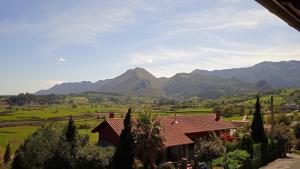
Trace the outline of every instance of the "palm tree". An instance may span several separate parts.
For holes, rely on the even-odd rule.
[[[151,116],[151,113],[141,113],[137,119],[136,126],[136,127],[133,132],[135,140],[135,152],[137,157],[143,164],[143,168],[146,169],[155,167],[153,165],[156,159],[155,158],[159,152],[163,149],[163,143],[164,139],[162,135],[161,134],[161,128],[160,123],[156,118]]]

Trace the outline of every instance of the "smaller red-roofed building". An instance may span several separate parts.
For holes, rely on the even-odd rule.
[[[161,125],[161,132],[164,138],[164,144],[165,148],[159,159],[166,161],[178,161],[184,158],[191,159],[193,155],[194,145],[194,141],[200,137],[209,136],[210,132],[215,132],[216,134],[225,133],[223,132],[229,133],[231,130],[236,128],[232,123],[223,121],[220,117],[220,113],[216,113],[216,115],[212,114],[208,115],[193,115],[177,116],[175,122],[175,118],[171,116],[161,116],[157,118]],[[91,131],[94,133],[99,132],[99,138],[98,143],[103,146],[113,145],[117,146],[119,141],[121,132],[123,128],[123,118],[111,118],[106,120],[105,120],[95,128]],[[135,121],[135,119],[132,120]]]

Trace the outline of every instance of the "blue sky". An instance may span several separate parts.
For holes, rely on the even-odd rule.
[[[1,80],[0,87],[0,94],[16,94],[22,92],[32,92],[42,89],[46,89],[58,83],[74,81],[96,81],[101,79],[112,78],[124,72],[128,69],[136,67],[143,67],[158,77],[164,76],[168,77],[180,72],[189,72],[195,69],[205,69],[210,70],[250,66],[263,61],[300,60],[300,34],[277,17],[252,0],[153,0],[149,1],[137,0],[124,0],[120,1],[106,0],[53,0],[49,1],[33,0],[22,1],[18,0],[0,0],[0,76]]]

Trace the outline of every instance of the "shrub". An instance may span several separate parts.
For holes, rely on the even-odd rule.
[[[50,125],[45,125],[40,128],[34,133],[27,138],[24,142],[17,150],[14,157],[12,165],[12,169],[55,169],[57,168],[62,169],[66,169],[75,168],[73,169],[93,168],[93,167],[101,169],[107,168],[108,163],[109,163],[113,153],[113,151],[109,149],[102,149],[98,147],[88,144],[89,140],[88,136],[84,135],[78,135],[76,127],[73,121],[70,119],[68,126],[66,126],[64,130],[58,129]]]
[[[48,125],[40,127],[35,133],[34,133],[27,138],[24,142],[17,150],[14,157],[12,165],[12,169],[27,169],[34,168],[38,169],[43,168],[44,163],[54,151],[59,139],[59,133],[57,129],[52,126]]]
[[[195,153],[198,157],[200,162],[201,161],[209,162],[210,167],[212,164],[211,165],[212,160],[220,157],[223,156],[226,150],[226,148],[223,144],[221,140],[214,134],[212,137],[208,138],[201,138],[195,142]]]
[[[296,138],[300,138],[300,123],[299,122],[295,125],[294,130],[294,131]]]
[[[292,122],[290,118],[287,116],[283,114],[280,114],[276,119],[277,123],[279,124],[283,124],[289,126],[291,123]]]
[[[242,143],[240,143],[241,145],[241,149],[245,150],[252,156],[253,151],[252,144],[253,146],[253,142],[252,140],[248,134],[247,134],[243,135],[243,136],[240,142]]]
[[[244,150],[234,150],[236,151],[232,151],[227,154],[227,160],[228,168],[233,169],[237,169],[242,165],[249,161],[250,159],[250,154],[246,153],[248,152]],[[226,162],[226,160],[224,156],[213,161],[213,165],[215,166],[222,167]]]
[[[96,168],[103,169],[101,168],[106,168],[110,163],[112,159],[112,156],[114,152],[114,148],[110,147],[103,148],[95,145],[87,144],[77,152],[76,169]]]
[[[80,124],[78,127],[78,129],[90,129],[91,127],[91,125],[89,124]]]
[[[296,142],[295,149],[300,151],[300,140],[297,140]]]
[[[239,141],[234,141],[236,142],[228,143],[226,144],[226,148],[228,152],[231,151],[233,151],[241,148],[241,142]]]
[[[278,141],[278,145],[280,146],[281,152],[284,157],[286,156],[286,152],[291,149],[294,143],[295,137],[294,139],[294,134],[290,128],[286,126],[282,125],[276,125],[274,129],[275,137]]]
[[[168,163],[164,163],[160,165],[159,165],[158,169],[175,169],[174,165],[170,162],[166,162]]]
[[[262,144],[258,143],[259,144],[253,144],[253,153],[252,158],[253,156],[251,164],[252,168],[256,169],[257,168],[261,167],[263,163],[262,160],[262,147],[261,149]]]

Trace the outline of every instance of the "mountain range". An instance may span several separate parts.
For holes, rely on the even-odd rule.
[[[112,79],[100,80],[94,83],[88,81],[64,83],[62,84],[56,85],[47,90],[40,90],[34,94],[41,95],[56,94],[65,95],[73,93],[80,93],[88,91],[111,93],[125,95],[139,96],[160,97],[180,98],[196,96],[205,99],[212,99],[224,95],[229,95],[270,89],[271,88],[277,88],[300,87],[300,61],[282,61],[280,62],[263,62],[250,67],[219,70],[210,71],[197,69],[189,73],[179,73],[169,78],[157,78],[143,68],[137,68],[129,70],[117,77]]]

